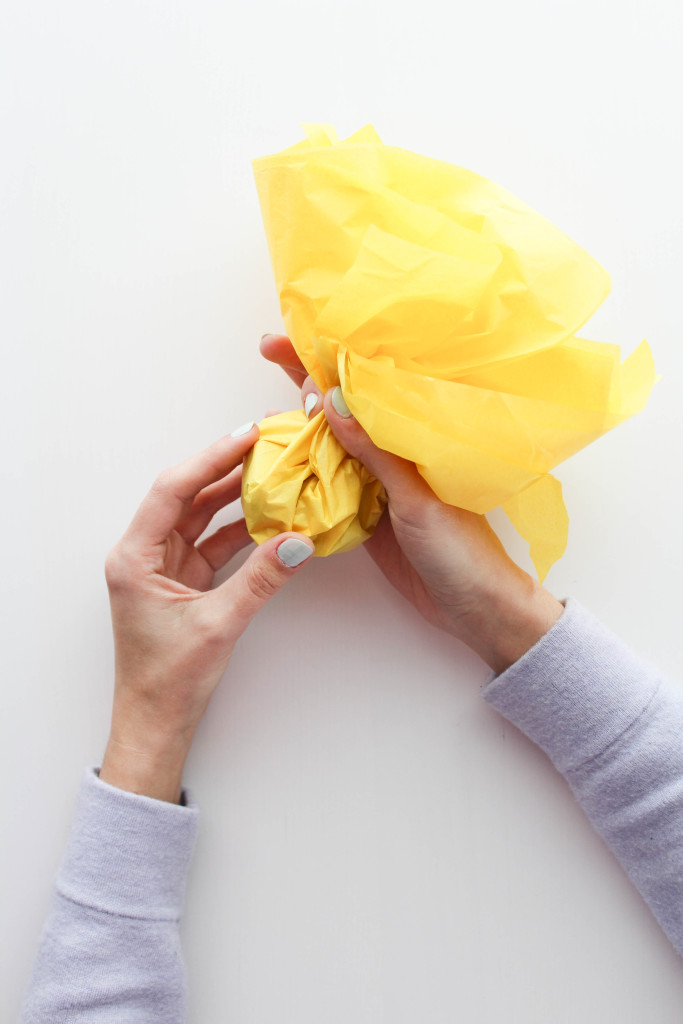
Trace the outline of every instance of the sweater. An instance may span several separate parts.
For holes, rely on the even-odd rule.
[[[591,823],[617,857],[680,955],[683,951],[683,692],[640,658],[577,601],[569,597],[562,616],[542,638],[513,665],[486,681],[481,696],[544,750],[566,780]],[[199,809],[186,788],[178,806],[121,790],[98,779],[98,766],[87,766],[83,776],[70,836],[55,882],[21,1016],[21,1024],[128,1022],[179,1024],[186,1019],[186,985],[179,936],[186,881],[197,833]]]

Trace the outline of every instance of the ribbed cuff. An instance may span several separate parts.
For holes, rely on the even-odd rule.
[[[545,751],[562,773],[574,770],[600,754],[636,720],[655,694],[660,681],[659,672],[639,657],[612,632],[574,599],[563,600],[566,610],[548,632],[514,664],[487,683],[482,691],[483,698],[514,724]]]
[[[88,766],[84,772],[72,826],[65,853],[56,878],[56,888],[61,895],[78,903],[109,913],[137,918],[164,920],[179,920],[182,914],[186,880],[198,830],[199,809],[188,790],[183,790],[184,804],[173,804],[119,789],[99,779],[99,766]]]

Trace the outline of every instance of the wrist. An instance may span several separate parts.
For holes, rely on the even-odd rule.
[[[526,573],[520,569],[506,585],[484,595],[467,617],[461,620],[458,632],[459,639],[475,650],[496,674],[500,674],[517,661],[541,639],[561,617],[564,607],[552,594]]]
[[[183,770],[192,739],[187,733],[150,730],[148,734],[142,735],[135,729],[128,730],[122,723],[114,721],[98,777],[103,781],[118,788],[167,802],[178,803],[181,795]]]

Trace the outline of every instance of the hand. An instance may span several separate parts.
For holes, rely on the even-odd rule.
[[[218,511],[240,496],[242,459],[258,437],[258,428],[252,425],[218,441],[158,476],[123,536],[107,555],[104,569],[110,598],[115,647],[115,689],[111,732],[99,778],[114,785],[175,803],[180,798],[182,770],[196,727],[227,666],[236,642],[258,610],[297,572],[297,567],[313,553],[313,542],[297,533],[284,533],[259,546],[239,570],[213,591],[214,574],[251,541],[243,518],[221,528],[199,543],[195,543]]]
[[[332,389],[323,396],[305,370],[286,335],[265,335],[261,343],[261,354],[280,365],[301,390],[303,404],[309,417],[323,408],[332,431],[345,449],[360,460],[383,484],[388,494],[388,507],[370,539],[363,544],[389,581],[430,623],[460,639],[477,652],[498,674],[519,658],[561,617],[563,605],[510,559],[485,517],[441,502],[416,469],[415,465],[378,448],[350,413],[339,388]]]

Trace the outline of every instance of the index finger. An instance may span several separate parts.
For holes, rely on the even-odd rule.
[[[286,335],[272,334],[267,334],[262,337],[260,344],[260,352],[267,360],[277,363],[297,386],[301,387],[307,375],[306,371],[290,339]]]
[[[197,494],[205,487],[224,477],[239,465],[258,437],[258,427],[251,423],[218,440],[205,449],[174,466],[162,471],[156,479],[137,511],[125,535],[137,545],[149,546],[163,543],[191,506]]]

